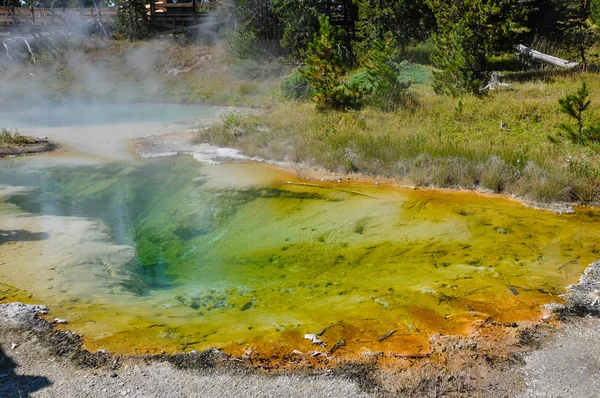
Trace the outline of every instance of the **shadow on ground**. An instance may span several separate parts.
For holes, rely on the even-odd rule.
[[[33,233],[29,231],[23,230],[0,230],[0,245],[10,242],[25,241],[37,241],[44,240],[48,238],[48,234],[43,232],[41,233]]]
[[[0,397],[8,398],[17,397],[30,397],[30,393],[40,390],[52,384],[48,378],[39,376],[22,376],[15,373],[16,364],[11,358],[6,355],[0,346]]]

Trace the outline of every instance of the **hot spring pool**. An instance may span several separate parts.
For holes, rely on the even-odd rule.
[[[357,356],[366,351],[417,354],[427,352],[429,337],[434,334],[467,332],[475,320],[490,318],[499,322],[531,321],[541,318],[541,304],[557,300],[566,285],[575,282],[587,264],[599,258],[600,211],[580,208],[575,215],[562,215],[526,208],[516,201],[472,193],[411,190],[364,183],[315,183],[297,180],[291,173],[258,164],[205,165],[184,157],[72,165],[47,156],[0,161],[0,295],[3,301],[22,299],[50,306],[50,317],[66,317],[69,329],[83,334],[87,348],[132,353],[219,348],[236,355],[250,347],[263,354],[320,349],[303,336],[320,330],[320,337],[330,348],[340,339],[346,342],[337,355]],[[395,334],[379,342],[380,337],[395,329]]]

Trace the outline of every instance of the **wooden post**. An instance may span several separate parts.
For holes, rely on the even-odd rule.
[[[155,14],[155,6],[156,8],[155,1],[157,0],[150,0],[150,14],[151,24],[154,31],[155,27],[155,19],[156,21]]]
[[[10,2],[10,10],[12,17],[13,21],[13,25],[16,27],[18,23],[17,17],[16,17],[15,13],[15,9],[14,0]]]
[[[197,17],[196,4],[196,0],[194,0],[192,1],[193,7],[193,21],[192,25],[194,25],[194,27],[197,23]]]

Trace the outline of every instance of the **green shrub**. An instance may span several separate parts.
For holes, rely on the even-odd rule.
[[[225,128],[227,128],[236,127],[240,125],[242,118],[242,117],[238,112],[234,111],[228,111],[230,112],[225,112],[220,115],[221,122],[222,122]]]
[[[364,101],[364,99],[369,97],[375,93],[376,89],[372,75],[368,71],[364,71],[351,75],[344,84],[345,97],[347,98],[348,106],[354,108],[360,108]]]
[[[387,35],[385,39],[380,41],[375,41],[369,57],[368,74],[374,87],[372,94],[369,99],[369,103],[375,107],[384,111],[395,110],[401,103],[404,97],[406,90],[410,87],[411,83],[403,79],[401,72],[402,68],[408,65],[405,63],[401,63],[399,59],[399,54],[398,46],[395,40],[391,35]]]
[[[600,142],[600,123],[593,125],[584,123],[584,112],[588,110],[591,102],[588,98],[589,94],[586,81],[584,80],[581,87],[578,89],[576,94],[570,94],[558,100],[560,107],[560,111],[575,120],[576,126],[564,123],[557,125],[566,135],[568,139],[577,144],[585,144],[589,142]]]
[[[312,95],[311,87],[308,81],[302,74],[297,71],[295,71],[285,78],[283,80],[280,88],[282,93],[286,98],[295,100],[308,99]]]

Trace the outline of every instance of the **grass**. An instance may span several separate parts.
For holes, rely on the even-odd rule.
[[[559,112],[558,99],[577,90],[583,79],[587,80],[591,92],[592,108],[588,117],[592,120],[600,120],[600,76],[593,74],[560,74],[546,75],[544,79],[515,82],[509,89],[493,91],[483,98],[468,96],[462,98],[462,107],[458,106],[458,99],[436,95],[428,85],[421,84],[411,87],[411,105],[392,113],[384,113],[370,109],[339,113],[319,113],[310,102],[283,102],[258,115],[225,116],[221,125],[197,134],[196,140],[239,148],[247,154],[273,160],[294,162],[342,173],[362,173],[367,175],[389,177],[418,186],[453,187],[488,190],[546,202],[563,201],[587,203],[598,200],[600,189],[600,145],[579,146],[559,138],[555,144],[547,136],[557,137],[557,123],[567,122],[567,116]]]
[[[28,138],[24,137],[19,134],[18,130],[13,131],[3,128],[0,131],[0,146],[7,147],[12,147],[26,145],[32,142]]]

